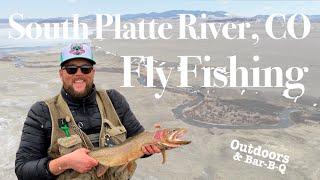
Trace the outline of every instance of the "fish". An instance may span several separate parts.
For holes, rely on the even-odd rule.
[[[165,151],[180,147],[181,146],[186,145],[191,143],[191,141],[185,140],[183,139],[188,129],[182,128],[166,128],[162,129],[158,128],[159,129],[153,132],[145,131],[131,138],[128,138],[125,142],[121,144],[116,146],[103,148],[89,152],[89,156],[97,160],[99,163],[97,170],[97,176],[100,177],[105,173],[108,168],[117,166],[126,165],[130,162],[140,158],[145,155],[142,150],[142,146],[151,144],[156,145],[161,151],[163,158],[162,163],[164,164],[166,160],[166,155]]]

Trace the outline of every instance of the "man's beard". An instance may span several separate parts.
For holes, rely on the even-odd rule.
[[[86,96],[91,92],[93,85],[92,81],[91,83],[87,84],[84,91],[82,92],[76,92],[73,87],[72,85],[68,86],[64,86],[65,91],[72,97],[77,98],[81,98]]]

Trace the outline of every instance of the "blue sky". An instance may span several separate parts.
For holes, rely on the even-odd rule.
[[[0,18],[7,18],[14,13],[22,13],[25,18],[36,17],[40,17],[45,18],[49,17],[70,16],[76,13],[82,16],[99,13],[118,14],[158,12],[175,9],[192,10],[201,10],[216,11],[221,10],[226,11],[232,14],[244,16],[253,16],[259,14],[286,13],[303,13],[311,15],[312,14],[320,14],[320,1],[269,1],[251,0],[247,1],[231,0],[165,0],[125,0],[108,1],[106,0],[53,0],[49,1],[45,0],[6,0],[2,1],[0,8]]]

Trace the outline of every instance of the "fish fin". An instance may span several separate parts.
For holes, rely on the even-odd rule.
[[[161,150],[161,152],[163,159],[162,164],[164,164],[165,163],[167,158],[165,150]]]
[[[136,168],[136,165],[134,161],[130,161],[126,163],[118,167],[120,168],[116,171],[122,171],[126,169],[127,171],[128,169],[129,174],[133,174]]]
[[[97,176],[100,177],[104,174],[105,174],[105,173],[108,169],[109,167],[103,165],[99,163],[99,164],[97,168]]]
[[[130,174],[132,173],[133,174],[136,168],[136,163],[135,165],[134,161],[130,161],[128,164],[127,168]]]
[[[120,166],[119,170],[122,171],[126,168],[128,167],[126,166],[130,163],[128,162],[126,163],[125,164]]]

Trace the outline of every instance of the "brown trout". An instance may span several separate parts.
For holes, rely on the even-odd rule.
[[[179,147],[188,144],[192,141],[187,141],[182,139],[187,130],[182,128],[174,128],[170,129],[160,129],[154,132],[149,132],[145,131],[132,138],[130,138],[123,143],[123,144],[112,147],[106,148],[102,148],[98,150],[92,151],[88,155],[99,161],[99,165],[97,174],[99,177],[104,174],[106,170],[110,167],[125,165],[132,161],[137,159],[143,156],[144,154],[142,150],[142,146],[148,144],[153,144],[157,146],[161,150],[163,158],[162,164],[166,161],[166,157],[165,150],[168,150]]]

